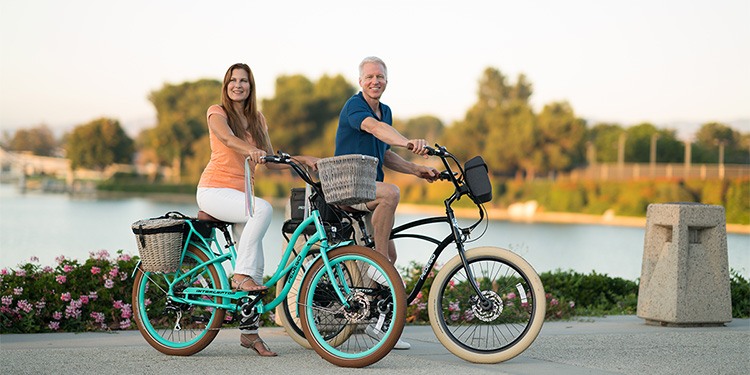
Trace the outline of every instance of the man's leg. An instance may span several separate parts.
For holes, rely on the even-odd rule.
[[[396,253],[395,244],[389,240],[391,231],[395,222],[395,211],[400,199],[400,189],[395,185],[382,182],[377,182],[376,189],[376,200],[367,203],[368,208],[372,210],[373,235],[376,251],[387,257],[391,263],[395,263],[396,259]]]

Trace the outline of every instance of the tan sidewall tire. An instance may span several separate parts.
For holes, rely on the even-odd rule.
[[[546,311],[546,300],[543,285],[538,275],[531,265],[518,255],[506,249],[495,247],[480,247],[465,251],[468,262],[479,257],[492,257],[504,260],[509,263],[513,264],[528,278],[534,294],[535,309],[532,323],[524,337],[512,347],[498,353],[482,354],[467,350],[453,341],[440,323],[441,313],[438,309],[438,297],[441,293],[440,286],[444,284],[451,270],[457,267],[463,267],[460,256],[455,256],[444,265],[434,280],[429,293],[428,308],[430,323],[435,334],[444,347],[457,356],[470,362],[487,364],[503,362],[516,357],[530,346],[538,335],[542,327]]]

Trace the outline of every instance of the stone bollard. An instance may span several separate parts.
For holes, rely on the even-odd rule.
[[[730,279],[728,265],[725,210],[722,206],[693,203],[670,203],[666,204],[652,204],[648,206],[643,258],[637,308],[637,316],[646,320],[648,324],[679,326],[710,326],[721,325],[732,320],[731,308]]]

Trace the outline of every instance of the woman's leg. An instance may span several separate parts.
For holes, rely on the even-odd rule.
[[[252,277],[256,284],[261,285],[263,280],[264,262],[262,240],[271,222],[273,211],[272,206],[263,199],[255,198],[255,208],[253,217],[245,215],[245,193],[233,189],[223,188],[199,188],[197,195],[197,199],[200,209],[220,220],[233,223],[232,227],[234,238],[237,243],[237,256],[234,273]]]
[[[264,264],[262,240],[270,224],[272,217],[272,206],[267,202],[259,198],[255,199],[255,209],[253,217],[245,216],[245,193],[236,190],[225,188],[199,188],[196,195],[199,208],[217,219],[227,222],[233,223],[232,228],[234,239],[238,242],[234,273],[252,277],[257,285],[262,285]],[[260,355],[267,355],[262,343],[258,340],[258,320],[256,316],[251,323],[241,328],[241,343],[251,345]]]

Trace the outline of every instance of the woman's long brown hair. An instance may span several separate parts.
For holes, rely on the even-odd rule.
[[[255,142],[258,148],[263,149],[269,154],[273,154],[271,143],[265,130],[257,107],[255,82],[253,74],[249,66],[243,63],[236,63],[229,67],[224,77],[222,88],[222,93],[221,104],[228,116],[228,124],[233,133],[238,137],[246,140],[246,130]],[[227,88],[234,69],[241,69],[247,72],[249,78],[250,92],[248,97],[243,104],[243,114],[238,113],[233,105],[233,101],[229,98]],[[248,125],[247,129],[243,128],[241,119],[241,115],[247,119]]]

